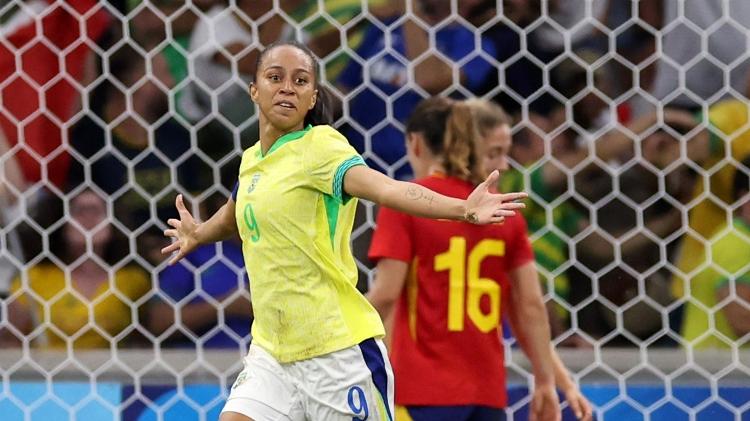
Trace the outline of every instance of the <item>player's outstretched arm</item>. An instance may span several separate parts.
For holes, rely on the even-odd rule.
[[[530,420],[559,421],[561,416],[560,407],[555,388],[555,373],[554,360],[550,345],[551,340],[549,325],[534,262],[530,262],[510,271],[511,285],[511,296],[508,313],[514,334],[531,363],[535,384],[531,403]]]
[[[175,204],[179,214],[179,219],[170,218],[167,222],[172,228],[164,231],[164,235],[173,238],[174,242],[161,250],[162,254],[177,252],[169,261],[170,265],[175,263],[188,254],[200,245],[225,240],[237,233],[237,229],[235,217],[235,201],[231,198],[210,218],[202,224],[196,221],[184,205],[183,195],[179,194],[176,199]]]
[[[438,219],[462,220],[477,224],[500,223],[506,217],[514,215],[516,209],[525,208],[525,204],[514,201],[527,197],[526,193],[514,193],[496,194],[489,191],[490,186],[496,185],[499,174],[496,170],[482,183],[478,186],[466,200],[462,200],[445,196],[417,184],[395,180],[365,166],[357,166],[348,170],[344,178],[344,189],[348,195],[369,200],[384,206],[419,217]]]

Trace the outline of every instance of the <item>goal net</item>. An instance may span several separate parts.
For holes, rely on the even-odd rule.
[[[239,245],[232,241],[205,247],[170,268],[160,252],[178,193],[192,212],[205,219],[228,198],[236,181],[241,152],[257,140],[257,114],[247,93],[260,49],[278,40],[305,42],[320,60],[321,82],[336,98],[336,125],[372,167],[400,179],[412,178],[404,147],[404,121],[418,101],[432,95],[486,99],[499,103],[513,119],[511,169],[502,176],[501,189],[529,191],[527,221],[557,349],[595,408],[597,419],[750,419],[750,355],[747,350],[750,313],[750,119],[749,3],[739,0],[441,0],[110,0],[0,0],[0,376],[0,419],[216,419],[250,341],[249,293]],[[528,412],[530,369],[505,328],[512,420]],[[361,201],[352,238],[362,292],[375,278],[367,253],[377,213],[376,205]]]

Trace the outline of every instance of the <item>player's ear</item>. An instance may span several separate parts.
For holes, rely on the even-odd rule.
[[[258,93],[256,84],[252,81],[249,85],[249,92],[251,99],[254,103],[257,103],[257,99]]]
[[[415,157],[421,157],[425,148],[424,140],[423,136],[419,133],[409,133],[412,151]]]
[[[315,106],[317,102],[318,96],[318,91],[319,90],[315,89],[311,100],[311,104],[309,108],[309,110],[312,110]]]

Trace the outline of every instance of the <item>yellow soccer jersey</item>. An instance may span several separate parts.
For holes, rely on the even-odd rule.
[[[712,171],[710,178],[710,191],[714,199],[707,197],[701,200],[690,210],[689,225],[700,237],[690,234],[684,236],[677,265],[680,270],[688,274],[706,261],[706,251],[704,244],[715,234],[717,229],[725,225],[731,218],[733,180],[737,166],[728,159],[727,155],[737,162],[741,162],[745,158],[750,155],[750,130],[747,126],[749,109],[745,103],[737,100],[727,100],[714,105],[709,109],[711,156],[703,167]],[[681,298],[684,294],[684,285],[681,277],[675,275],[674,295]],[[697,199],[704,193],[704,183],[698,178],[693,197]]]
[[[358,273],[350,248],[350,235],[356,208],[356,199],[348,200],[343,190],[343,177],[348,168],[365,163],[342,134],[328,126],[309,126],[303,130],[287,134],[278,139],[264,157],[259,142],[245,151],[242,158],[236,195],[236,219],[243,246],[243,254],[250,280],[254,317],[252,329],[253,342],[268,351],[281,363],[311,358],[355,345],[368,338],[384,336],[384,329],[378,314],[356,287]]]

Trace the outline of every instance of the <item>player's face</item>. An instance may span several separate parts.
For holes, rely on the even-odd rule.
[[[511,128],[507,125],[502,125],[491,129],[483,140],[482,163],[482,167],[485,174],[488,174],[495,170],[499,170],[501,173],[509,169],[509,163],[508,158],[511,146]]]
[[[250,90],[251,99],[258,105],[262,117],[275,128],[282,133],[301,129],[307,112],[314,107],[317,94],[314,68],[312,60],[301,50],[293,46],[283,45],[274,48],[265,55],[257,72],[256,82],[251,85]]]

